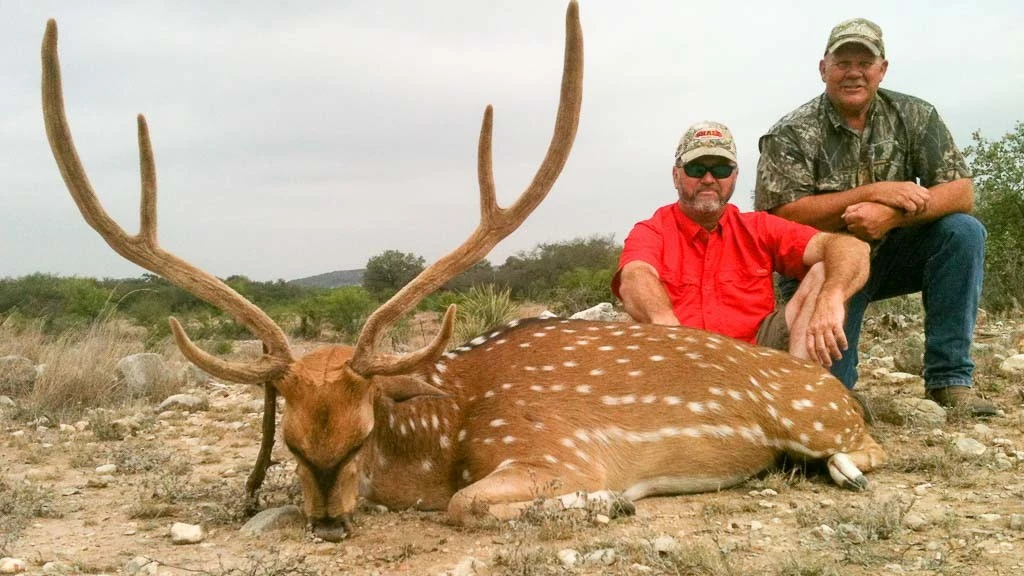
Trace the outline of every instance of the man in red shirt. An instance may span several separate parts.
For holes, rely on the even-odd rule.
[[[638,322],[688,326],[783,350],[827,367],[840,358],[848,343],[843,330],[846,300],[865,284],[869,271],[869,245],[849,235],[828,233],[762,212],[742,213],[728,202],[734,191],[738,172],[735,143],[728,128],[717,122],[702,122],[688,128],[677,147],[672,175],[679,201],[658,209],[650,219],[637,223],[628,236],[611,289],[622,301],[627,312]],[[799,289],[783,311],[775,311],[773,276],[773,272],[802,280]]]

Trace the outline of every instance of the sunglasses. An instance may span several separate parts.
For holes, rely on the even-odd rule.
[[[735,169],[735,166],[724,164],[709,166],[691,162],[682,166],[684,172],[688,177],[701,179],[706,173],[710,172],[714,178],[719,179],[729,178]]]

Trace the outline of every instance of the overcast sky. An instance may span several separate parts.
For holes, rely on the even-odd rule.
[[[129,232],[137,231],[139,188],[134,115],[144,113],[149,121],[157,162],[161,245],[218,277],[241,273],[257,280],[287,279],[364,266],[368,258],[390,248],[415,253],[432,262],[462,240],[477,225],[476,143],[481,115],[488,102],[495,107],[494,155],[499,201],[506,205],[529,183],[550,139],[561,72],[565,3],[551,0],[415,2],[411,1],[83,2],[0,0],[0,278],[40,272],[93,277],[135,277],[143,271],[118,257],[83,221],[65,189],[46,142],[39,99],[39,49],[47,17],[56,17],[68,113],[77,148],[103,205]],[[541,243],[609,233],[620,243],[633,224],[676,198],[669,176],[675,145],[688,124],[709,118],[731,126],[739,147],[740,175],[733,203],[751,210],[758,137],[781,116],[823,91],[817,68],[830,27],[847,17],[868,17],[883,27],[890,67],[882,86],[923,98],[936,105],[962,148],[975,130],[997,139],[1024,118],[1024,9],[1018,0],[966,2],[907,1],[813,2],[580,1],[586,60],[583,109],[575,147],[553,192],[526,223],[491,254],[492,264]]]

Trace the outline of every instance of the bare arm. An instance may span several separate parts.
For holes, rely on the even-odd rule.
[[[832,360],[841,358],[848,345],[844,330],[845,316],[845,302],[864,286],[868,278],[870,262],[870,248],[865,242],[846,234],[820,233],[812,238],[804,252],[804,264],[811,266],[822,261],[825,272],[825,278],[813,304],[814,308],[806,332],[808,354],[824,366],[830,366]]]
[[[619,288],[620,297],[627,313],[638,322],[668,325],[679,325],[678,319],[674,314],[668,294],[662,285],[656,269],[648,263],[641,261],[633,261],[626,264],[622,269],[620,273],[621,282]]]
[[[860,238],[867,240],[881,239],[889,230],[898,227],[913,226],[929,222],[952,213],[966,213],[973,210],[974,202],[973,184],[971,178],[963,178],[953,181],[936,185],[929,189],[931,198],[925,210],[916,213],[906,212],[882,204],[862,203],[851,205],[843,212],[842,219],[849,231]]]
[[[926,212],[931,200],[932,191],[911,182],[879,182],[861,186],[845,191],[808,195],[791,202],[780,205],[770,210],[775,215],[794,221],[813,226],[824,231],[833,232],[845,229],[848,224],[844,220],[844,214],[849,207],[864,203],[871,203],[890,207],[892,212],[901,212],[914,215]]]

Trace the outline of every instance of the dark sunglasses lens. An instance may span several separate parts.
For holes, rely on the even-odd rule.
[[[689,177],[694,178],[702,178],[707,172],[711,172],[712,176],[717,179],[728,178],[733,172],[735,166],[727,165],[717,165],[709,167],[698,163],[688,163],[683,166],[684,173]]]
[[[717,165],[710,168],[709,170],[716,179],[721,179],[729,177],[733,173],[734,167],[730,165]]]

